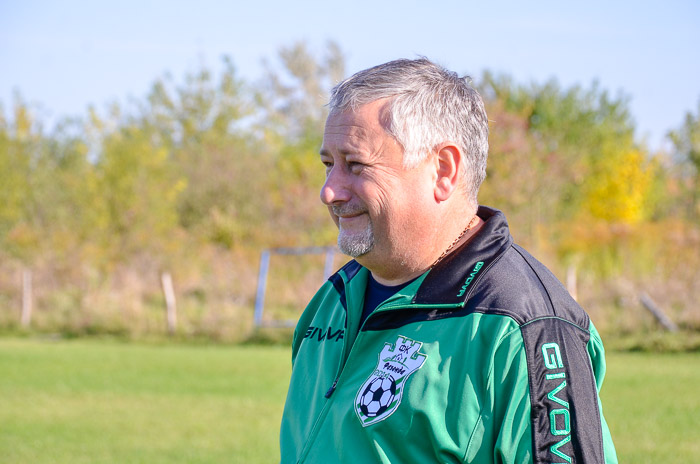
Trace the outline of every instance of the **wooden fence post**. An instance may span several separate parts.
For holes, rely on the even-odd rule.
[[[176,329],[177,324],[176,301],[171,274],[165,271],[161,276],[161,282],[166,304],[166,314],[168,330],[168,334],[174,334]]]
[[[21,326],[27,328],[31,325],[31,319],[33,302],[32,287],[32,271],[26,268],[22,270],[22,301],[21,322]]]
[[[641,304],[646,308],[665,329],[672,332],[678,332],[678,327],[663,311],[651,298],[646,292],[642,292],[639,296]]]

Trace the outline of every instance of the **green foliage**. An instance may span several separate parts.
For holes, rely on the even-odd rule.
[[[506,192],[503,196],[509,196],[513,189],[500,184],[500,170],[506,171],[508,183],[515,177],[520,177],[520,183],[527,182],[527,186],[518,185],[517,192],[525,192],[527,199],[519,201],[518,206],[530,202],[534,215],[528,227],[533,228],[539,224],[571,219],[590,207],[585,204],[591,190],[597,195],[616,194],[619,198],[606,198],[614,203],[626,203],[628,192],[619,186],[624,181],[603,181],[591,188],[585,184],[588,180],[602,174],[617,178],[616,174],[632,151],[636,150],[632,138],[634,129],[627,106],[627,99],[623,96],[612,98],[595,83],[588,89],[577,86],[562,90],[556,81],[552,80],[544,84],[516,85],[508,76],[496,76],[486,71],[479,88],[488,101],[493,132],[489,174],[498,184],[490,189]],[[499,162],[504,155],[508,161]]]
[[[12,255],[28,261],[31,254],[30,250],[38,244],[38,234],[33,223],[32,207],[35,205],[32,185],[34,166],[40,156],[43,139],[25,103],[18,99],[15,104],[13,121],[9,124],[3,120],[0,129],[0,177],[2,186],[0,193],[0,242]]]
[[[326,47],[326,54],[321,60],[317,60],[304,42],[297,42],[288,47],[281,47],[279,54],[282,68],[281,72],[267,62],[267,73],[258,95],[260,104],[264,110],[263,130],[272,131],[287,140],[302,140],[309,135],[316,136],[322,132],[327,112],[325,105],[331,87],[345,77],[344,57],[338,45],[330,40]]]
[[[265,247],[333,245],[337,231],[318,197],[325,175],[318,158],[329,91],[345,74],[343,53],[331,41],[319,55],[301,41],[282,48],[260,82],[247,82],[238,76],[232,59],[224,57],[217,73],[204,66],[176,81],[167,75],[155,81],[148,94],[129,111],[114,103],[104,114],[93,109],[82,119],[65,119],[47,133],[36,110],[17,97],[7,118],[0,105],[0,307],[5,312],[0,321],[12,321],[20,303],[16,274],[24,267],[35,271],[35,329],[80,334],[98,332],[142,334],[162,332],[160,271],[172,272],[183,316],[179,335],[226,340],[245,340],[251,324],[244,312],[252,310],[259,253]],[[563,268],[578,270],[586,290],[581,303],[612,321],[620,288],[640,289],[652,283],[686,327],[700,327],[700,316],[694,303],[700,266],[697,261],[699,177],[698,116],[689,113],[681,127],[670,134],[674,153],[651,153],[636,141],[625,95],[612,96],[597,84],[564,88],[555,81],[522,85],[505,76],[485,72],[478,85],[486,101],[491,127],[488,178],[481,190],[480,202],[505,210],[515,237],[561,276]],[[287,283],[276,306],[293,318],[320,280],[298,260],[277,278]],[[680,270],[677,257],[683,255],[686,269]]]
[[[153,144],[153,134],[146,128],[131,125],[127,125],[116,132],[105,134],[102,141],[102,151],[95,166],[99,195],[95,199],[94,208],[104,214],[106,229],[102,238],[110,237],[109,243],[104,244],[114,260],[127,260],[132,256],[149,251],[156,255],[166,249],[165,243],[173,238],[171,234],[178,221],[176,204],[179,193],[184,189],[185,181],[170,166],[167,148]]]
[[[551,253],[567,266],[582,266],[601,279],[618,273],[624,266],[624,258],[630,248],[629,239],[645,228],[657,208],[663,169],[658,156],[654,156],[633,141],[634,126],[629,114],[627,98],[622,95],[612,97],[596,83],[587,89],[580,86],[563,89],[553,80],[543,84],[517,85],[508,76],[495,76],[488,72],[483,75],[481,90],[486,97],[491,121],[491,149],[487,180],[480,197],[485,204],[492,202],[505,210],[515,231],[525,236],[521,240],[543,254]]]
[[[208,69],[186,76],[184,85],[176,86],[169,80],[160,80],[155,83],[148,97],[149,106],[144,106],[138,124],[153,129],[157,143],[167,151],[171,170],[184,180],[184,186],[175,199],[178,224],[186,230],[212,242],[229,248],[246,238],[247,224],[252,228],[260,225],[260,212],[250,211],[263,202],[252,200],[264,191],[269,160],[264,155],[256,156],[256,148],[241,125],[254,111],[252,102],[246,96],[246,86],[236,75],[232,60],[223,58],[224,69],[216,79]]]
[[[680,186],[684,191],[685,195],[681,195],[681,200],[685,205],[688,216],[692,219],[700,219],[700,102],[699,100],[697,115],[687,112],[682,126],[677,130],[670,132],[669,137],[674,144],[676,161],[679,165]]]

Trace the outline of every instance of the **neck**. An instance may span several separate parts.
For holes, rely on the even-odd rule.
[[[390,259],[378,259],[374,262],[365,256],[357,258],[358,262],[370,270],[374,279],[381,284],[389,286],[399,285],[409,281],[421,275],[447,256],[476,233],[484,223],[475,213],[460,217],[466,217],[467,221],[451,221],[451,225],[446,224],[432,228],[431,241],[422,244],[412,244],[411,249],[404,252],[393,253]]]

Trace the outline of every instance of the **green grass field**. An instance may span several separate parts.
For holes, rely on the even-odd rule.
[[[26,339],[0,339],[0,463],[269,463],[278,461],[277,434],[289,373],[289,347],[156,345],[95,341],[41,341]],[[655,355],[651,354],[608,353],[608,374],[602,395],[605,411],[622,463],[655,463],[700,462],[700,354]]]
[[[607,353],[607,373],[601,394],[606,419],[610,427],[617,450],[620,463],[700,463],[700,352],[673,354],[627,353]]]
[[[289,349],[268,347],[214,347],[175,345],[156,346],[89,341],[41,342],[26,340],[0,340],[0,463],[268,463],[278,460],[278,427],[289,375]]]

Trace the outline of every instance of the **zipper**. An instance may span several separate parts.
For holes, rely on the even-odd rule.
[[[306,441],[306,443],[296,464],[299,464],[303,462],[310,451],[312,443],[314,443],[321,425],[329,411],[332,400],[332,396],[335,391],[345,369],[345,367],[349,361],[356,346],[360,344],[358,342],[362,334],[362,330],[367,321],[378,314],[395,310],[421,307],[442,308],[452,308],[464,306],[464,303],[444,305],[432,305],[400,304],[392,306],[390,302],[386,307],[383,302],[368,316],[359,328],[355,337],[348,337],[344,340],[349,344],[352,341],[352,345],[344,345],[343,352],[336,375],[332,384],[325,394],[326,403],[319,414]],[[346,346],[350,346],[346,357],[345,353]],[[349,319],[347,327],[351,326]],[[348,311],[348,320],[350,315]],[[352,306],[348,303],[348,307]]]
[[[324,396],[328,399],[332,394],[334,392],[338,382],[339,378],[339,375],[334,381],[330,388],[329,389]]]
[[[332,401],[331,397],[342,375],[345,366],[350,358],[359,337],[362,335],[359,330],[358,333],[350,350],[346,359],[341,361],[340,371],[338,373],[331,387],[324,396],[328,400],[319,414],[310,433],[300,457],[297,462],[297,464],[302,463],[306,458],[311,448],[312,442],[313,444],[320,429],[321,424],[325,419],[325,417],[328,413]]]
[[[342,374],[353,350],[357,343],[357,340],[360,336],[365,323],[377,312],[381,309],[381,303],[380,306],[367,317],[363,323],[358,329],[357,335],[355,336],[352,344],[349,349],[347,356],[344,356],[340,363],[339,367],[334,380],[331,386],[325,395],[325,398],[330,398],[335,390]],[[345,348],[343,351],[345,352]]]
[[[339,363],[333,383],[324,395],[326,402],[317,417],[296,464],[303,462],[310,451],[312,443],[314,443],[322,422],[323,422],[328,412],[332,394],[335,390],[348,359],[360,333],[359,328],[356,334],[350,334],[350,331],[354,324],[350,311],[346,311],[346,337],[344,337],[343,346]],[[352,307],[351,303],[347,301],[347,308]],[[349,283],[343,279],[345,287]],[[346,292],[346,298],[349,298],[349,292]]]

